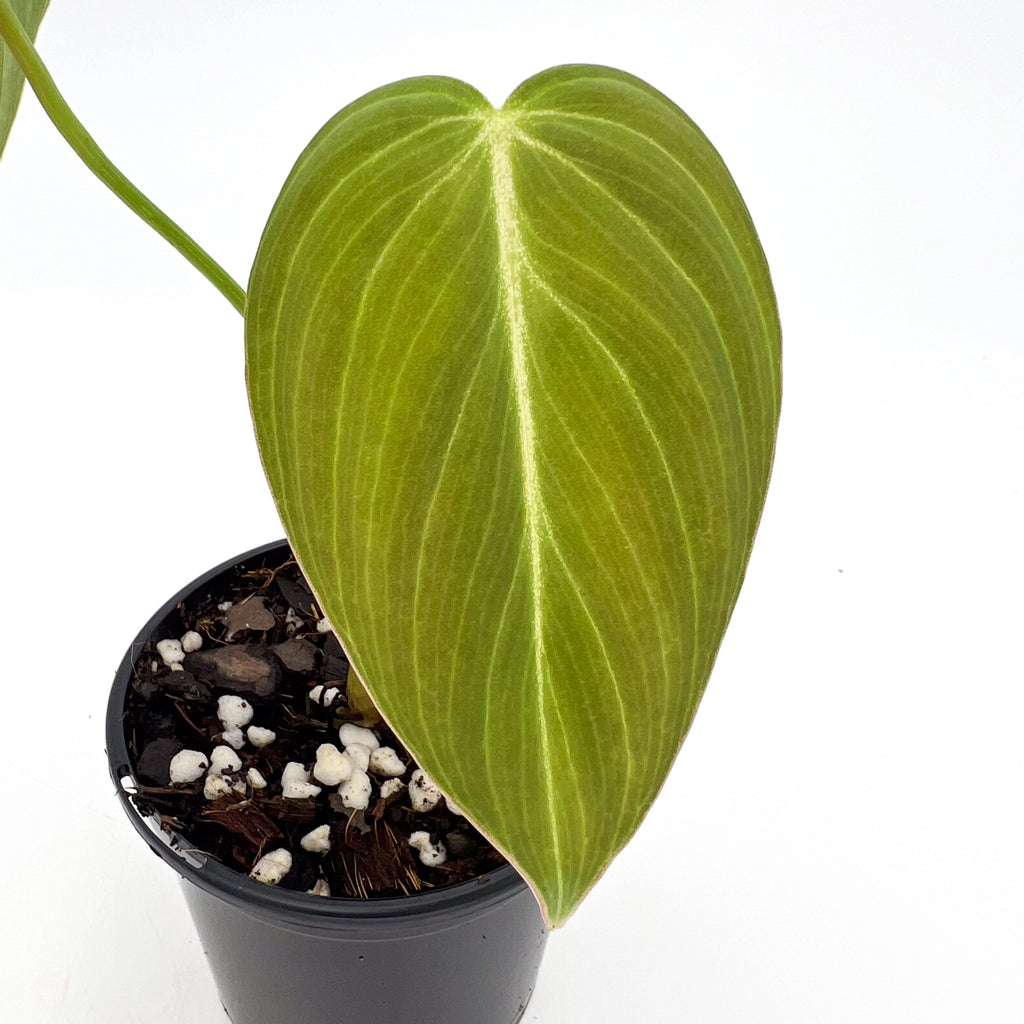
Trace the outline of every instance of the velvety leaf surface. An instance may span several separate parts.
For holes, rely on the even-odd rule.
[[[293,547],[366,687],[415,757],[532,883],[552,924],[562,923],[635,830],[660,788],[694,715],[739,590],[768,483],[779,407],[780,329],[767,267],[744,204],[716,151],[677,106],[634,76],[601,67],[569,66],[549,70],[520,85],[499,112],[465,83],[442,78],[404,80],[362,97],[330,121],[298,160],[271,215],[252,271],[247,312],[248,386],[264,465]]]
[[[24,76],[19,65],[5,43],[0,39],[0,156],[3,151],[15,117],[24,82]],[[11,5],[28,35],[34,40],[44,14],[48,6],[49,0],[11,0]]]

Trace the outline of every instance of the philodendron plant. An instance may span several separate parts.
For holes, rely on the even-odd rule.
[[[46,0],[0,0],[0,29],[49,114],[87,164],[214,281],[244,316],[248,390],[259,451],[292,548],[368,693],[415,759],[532,885],[550,925],[563,923],[636,829],[659,790],[693,719],[741,585],[770,476],[780,401],[780,330],[767,265],[745,205],[720,156],[690,119],[667,98],[636,77],[604,67],[563,65],[527,79],[498,110],[463,81],[418,77],[379,88],[339,111],[307,146],[286,181],[262,237],[246,292],[114,169],[67,108],[31,46]],[[9,52],[1,50],[0,145],[10,125],[21,84]]]

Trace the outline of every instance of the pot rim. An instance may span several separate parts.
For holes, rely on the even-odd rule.
[[[196,849],[180,833],[163,831],[155,819],[144,816],[130,799],[138,784],[131,767],[123,725],[126,701],[135,662],[145,643],[164,623],[180,603],[238,565],[280,553],[289,543],[283,539],[265,544],[227,560],[196,578],[171,597],[145,624],[124,654],[111,687],[106,716],[106,747],[109,771],[119,800],[131,822],[150,848],[185,880],[255,916],[273,917],[280,925],[336,931],[358,928],[363,936],[375,922],[382,925],[402,919],[413,932],[428,931],[483,912],[520,894],[528,885],[508,862],[487,874],[468,881],[407,896],[387,896],[364,900],[348,897],[316,897],[260,883]]]

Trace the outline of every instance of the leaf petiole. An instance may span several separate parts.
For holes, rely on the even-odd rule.
[[[204,249],[127,179],[103,152],[71,110],[59,91],[8,0],[0,0],[0,35],[18,62],[44,110],[62,136],[90,170],[136,214],[174,247],[219,290],[238,312],[244,314],[246,292]]]

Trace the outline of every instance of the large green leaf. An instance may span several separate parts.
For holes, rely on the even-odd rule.
[[[247,311],[248,387],[262,457],[286,530],[331,622],[375,701],[418,760],[530,881],[552,925],[564,921],[637,827],[659,789],[691,723],[741,584],[769,478],[779,406],[780,330],[768,270],[745,206],[719,155],[673,103],[639,79],[604,67],[552,68],[521,85],[498,112],[465,83],[443,78],[404,80],[365,96],[331,119],[298,160],[270,217],[252,272]]]
[[[4,42],[0,38],[0,156],[2,154],[16,114],[24,82],[24,76],[18,63]],[[30,38],[35,39],[41,21],[48,6],[49,0],[11,0],[11,6]]]

